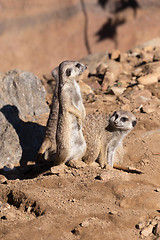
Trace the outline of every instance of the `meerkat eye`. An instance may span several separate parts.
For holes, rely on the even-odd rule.
[[[128,118],[124,117],[123,118],[122,116],[121,121],[124,122],[128,121]]]
[[[66,75],[69,77],[71,75],[71,71],[73,71],[69,68],[67,68],[66,71]]]
[[[77,68],[80,68],[81,65],[78,63],[76,65]]]
[[[134,127],[135,126],[137,122],[136,121],[132,121],[132,126]]]

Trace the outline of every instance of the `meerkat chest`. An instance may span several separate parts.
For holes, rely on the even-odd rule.
[[[83,103],[81,95],[80,88],[76,81],[74,79],[72,82],[68,83],[65,84],[62,91],[62,97],[61,99],[64,104],[68,102],[72,102],[73,105],[80,110],[81,110],[82,105]]]
[[[73,84],[74,88],[73,86],[72,97],[72,101],[74,105],[78,108],[81,108],[82,103],[83,103],[81,95],[80,88],[76,81],[74,81]]]

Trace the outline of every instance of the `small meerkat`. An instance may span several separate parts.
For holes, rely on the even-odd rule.
[[[36,159],[36,163],[40,163],[43,162],[43,156],[45,153],[49,153],[48,154],[47,158],[51,158],[49,157],[52,153],[52,155],[56,153],[56,135],[57,123],[59,104],[58,97],[58,93],[59,75],[59,68],[57,67],[52,71],[52,75],[56,81],[56,85],[53,96],[52,101],[51,108],[49,116],[47,123],[45,134],[45,137],[41,146],[38,152]]]
[[[86,117],[86,119],[83,132],[85,140],[86,140],[87,148],[86,152],[82,159],[85,163],[90,164],[95,161],[97,160],[102,168],[104,168],[107,164],[111,166],[112,167],[114,167],[114,160],[116,151],[119,146],[122,145],[123,140],[126,135],[133,129],[136,124],[136,117],[130,112],[119,110],[120,111],[115,111],[112,116],[108,119],[108,117],[104,114],[91,114]],[[117,164],[115,167],[118,168]]]
[[[76,61],[63,61],[59,66],[59,78],[58,95],[59,107],[57,124],[56,139],[57,148],[56,155],[56,159],[55,164],[65,163],[71,160],[80,160],[85,153],[86,149],[86,144],[83,136],[82,129],[82,123],[84,120],[86,115],[80,90],[79,86],[75,79],[88,67]]]

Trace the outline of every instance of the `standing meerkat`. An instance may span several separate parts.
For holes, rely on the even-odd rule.
[[[58,95],[59,107],[57,124],[56,139],[57,148],[56,155],[56,159],[55,164],[65,163],[73,159],[78,160],[82,158],[85,153],[86,149],[86,144],[83,136],[82,129],[82,123],[84,120],[86,115],[80,90],[79,86],[75,79],[78,76],[84,71],[87,67],[80,63],[76,61],[63,61],[59,66],[59,78]]]
[[[115,164],[114,165],[115,154],[117,149],[122,143],[125,136],[133,129],[136,124],[136,119],[134,115],[130,112],[119,110],[120,111],[115,111],[112,116],[108,119],[109,118],[105,115],[107,114],[99,114],[97,113],[88,115],[86,118],[84,127],[83,131],[87,146],[87,149],[85,154],[82,159],[85,163],[90,164],[95,161],[97,160],[102,168],[104,168],[106,164],[119,169],[125,170],[127,170],[122,168]]]
[[[49,116],[47,123],[45,134],[45,137],[41,146],[38,152],[36,159],[36,163],[40,163],[43,162],[43,156],[45,153],[49,153],[48,154],[47,158],[50,158],[51,154],[53,156],[56,152],[56,136],[57,122],[59,105],[58,98],[58,93],[59,75],[59,68],[57,67],[52,71],[52,75],[56,81],[56,84],[52,100],[51,108]]]

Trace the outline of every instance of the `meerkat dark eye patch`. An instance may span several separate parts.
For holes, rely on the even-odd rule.
[[[136,125],[137,121],[132,121],[132,126],[134,127]]]
[[[124,117],[123,118],[122,116],[121,121],[124,122],[128,121],[128,118]]]
[[[76,65],[77,68],[80,68],[81,66],[78,62]]]
[[[71,71],[73,71],[69,68],[67,68],[66,71],[66,75],[69,77],[71,75]]]

